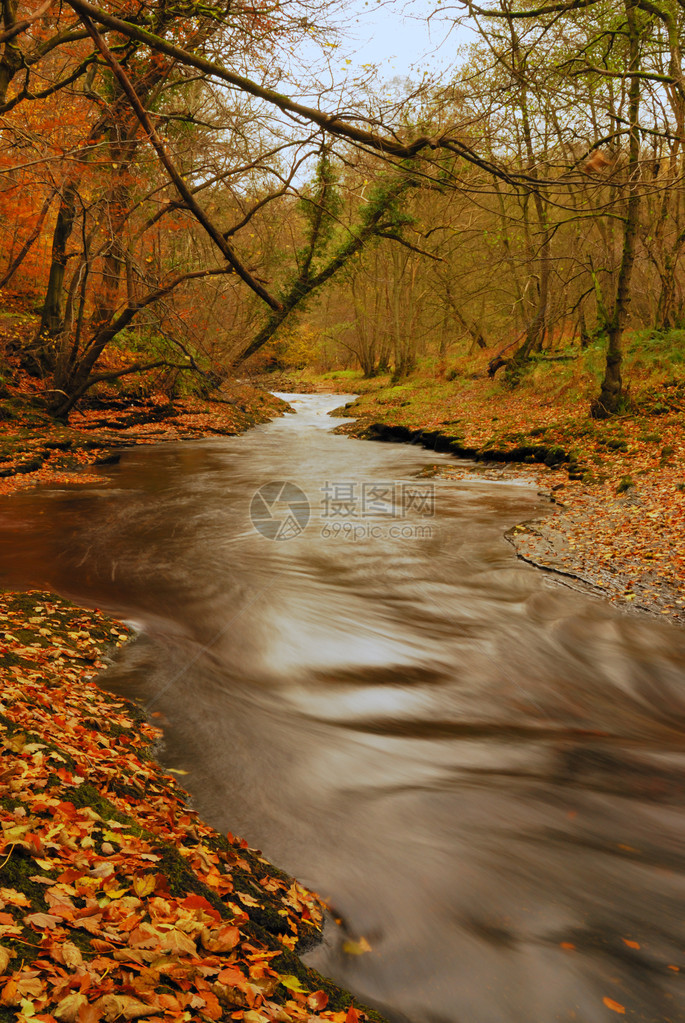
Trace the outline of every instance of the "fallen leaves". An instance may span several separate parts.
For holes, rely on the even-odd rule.
[[[619,1014],[625,1014],[626,1010],[623,1005],[608,997],[604,997],[602,1000],[604,1005],[611,1010]]]
[[[451,382],[416,376],[399,386],[377,387],[356,400],[349,414],[360,416],[353,424],[340,427],[338,432],[364,436],[371,423],[442,434],[487,458],[488,452],[534,451],[538,454],[520,455],[530,463],[498,468],[486,464],[478,469],[479,477],[501,479],[526,477],[542,488],[553,491],[557,506],[553,515],[511,539],[518,553],[533,563],[567,571],[602,589],[611,600],[646,608],[677,622],[685,623],[685,437],[683,433],[682,386],[659,416],[646,412],[650,405],[648,380],[638,410],[600,423],[589,418],[589,393],[553,389],[551,379],[544,391],[527,384],[511,389],[473,378]],[[474,475],[469,465],[455,461],[453,466],[440,466],[437,476],[457,479]],[[533,460],[563,452],[572,462],[551,469]]]
[[[288,405],[266,391],[233,381],[225,381],[220,398],[214,401],[188,397],[171,402],[165,394],[153,394],[148,398],[134,401],[116,396],[116,392],[82,402],[82,406],[71,413],[69,426],[58,424],[44,413],[38,413],[32,403],[36,381],[20,373],[20,382],[11,389],[16,400],[28,402],[24,413],[18,406],[5,421],[0,421],[0,495],[37,485],[62,485],[101,482],[103,477],[86,471],[91,464],[105,465],[118,461],[121,447],[211,436],[237,435],[255,424],[283,414]]]
[[[227,1017],[247,1023],[308,1023],[314,1016],[330,1023],[355,1023],[364,1017],[360,1010],[350,1017],[341,993],[304,969],[290,950],[321,925],[323,907],[315,895],[273,868],[241,839],[219,836],[186,806],[184,790],[149,757],[159,733],[144,721],[131,705],[98,689],[88,678],[100,666],[104,650],[127,639],[126,628],[42,594],[5,597],[0,604],[4,620],[0,693],[0,776],[6,798],[0,801],[0,861],[3,865],[0,893],[0,1004],[14,1011],[20,1023],[37,1018],[42,1023],[114,1023],[121,1020],[219,1020]],[[279,924],[273,933],[265,930],[260,922],[266,909]],[[337,1006],[330,1008],[331,993],[336,993]]]
[[[349,939],[343,943],[342,949],[345,954],[355,956],[359,956],[367,953],[371,951],[371,947],[368,941],[365,937],[362,937],[357,941]]]

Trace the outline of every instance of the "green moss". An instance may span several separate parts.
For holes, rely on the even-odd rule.
[[[26,663],[23,658],[10,651],[0,654],[0,667],[8,667],[20,665]]]
[[[609,438],[604,441],[605,446],[611,450],[628,452],[628,443],[624,438],[618,437],[616,438]]]
[[[141,837],[144,830],[128,816],[122,813],[90,783],[85,782],[69,791],[69,800],[76,808],[89,808],[95,811],[104,821],[113,820],[127,827],[131,834]]]
[[[620,480],[618,484],[616,489],[616,493],[619,494],[623,493],[634,487],[635,487],[635,482],[630,475],[624,475]]]
[[[31,911],[47,911],[48,907],[44,897],[44,886],[31,879],[37,876],[49,878],[50,874],[40,869],[33,858],[20,846],[13,846],[11,854],[3,859],[2,880],[3,887],[14,889],[23,893],[32,903]]]

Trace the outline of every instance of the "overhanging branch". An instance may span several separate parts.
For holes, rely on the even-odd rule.
[[[146,133],[161,162],[186,206],[202,226],[236,273],[259,297],[275,311],[280,310],[281,304],[250,273],[237,256],[223,235],[216,227],[195,200],[191,192],[176,169],[140,100],[127,74],[113,55],[88,15],[82,15],[85,26],[106,62],[119,82],[135,114]]]

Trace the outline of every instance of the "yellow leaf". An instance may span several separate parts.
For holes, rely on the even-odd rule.
[[[122,888],[114,890],[107,890],[106,894],[109,899],[113,901],[121,898],[130,890],[127,888]]]
[[[136,877],[133,881],[133,891],[139,898],[143,898],[149,895],[154,891],[156,882],[154,876],[150,875],[146,875],[141,877]]]
[[[342,947],[344,952],[349,955],[361,955],[371,951],[371,947],[366,938],[362,937],[358,941],[346,940]]]
[[[306,990],[301,984],[298,978],[293,975],[285,975],[280,977],[279,983],[289,990],[297,992],[305,992]]]

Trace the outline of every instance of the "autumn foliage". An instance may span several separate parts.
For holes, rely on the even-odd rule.
[[[591,588],[623,606],[648,611],[680,623],[685,621],[685,444],[682,427],[683,387],[666,372],[665,383],[655,374],[635,380],[635,409],[602,424],[588,416],[588,392],[595,380],[576,377],[578,369],[568,370],[560,380],[558,368],[542,367],[517,389],[492,384],[482,372],[466,382],[435,381],[419,374],[398,385],[382,379],[370,383],[349,378],[326,378],[327,385],[366,390],[345,412],[357,420],[338,429],[348,434],[379,438],[384,427],[398,439],[423,438],[425,445],[478,459],[485,478],[528,477],[555,502],[543,521],[516,528],[509,537],[521,558],[587,583]],[[453,479],[471,475],[473,467],[456,462],[453,467],[440,467],[440,474]]]
[[[129,629],[95,612],[85,612],[43,593],[3,598],[4,639],[0,648],[0,743],[2,748],[0,814],[0,1006],[21,1021],[96,1023],[125,1019],[166,1020],[306,1021],[315,1018],[332,1023],[356,1023],[367,1016],[350,1005],[349,997],[302,965],[292,952],[318,936],[324,908],[317,897],[273,867],[241,839],[215,833],[186,805],[186,794],[150,755],[159,735],[131,704],[106,694],[90,680],[105,655],[127,639]]]

